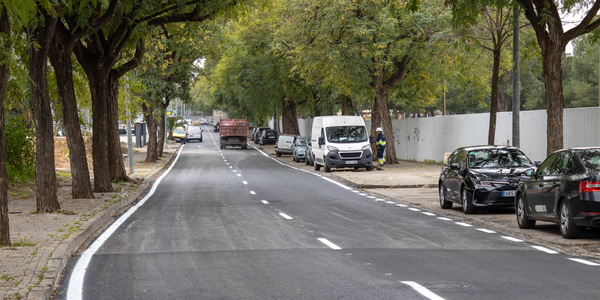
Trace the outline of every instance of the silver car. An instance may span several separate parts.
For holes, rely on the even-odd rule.
[[[200,142],[202,142],[203,138],[202,133],[202,129],[201,131],[200,126],[194,125],[193,126],[189,126],[187,130],[188,132],[188,134],[187,141],[196,140]]]

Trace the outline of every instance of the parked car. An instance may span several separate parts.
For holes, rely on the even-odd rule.
[[[254,133],[251,137],[255,144],[258,144],[260,140],[260,138],[262,134],[265,130],[270,130],[270,127],[258,127],[254,132]]]
[[[292,155],[293,161],[299,162],[303,159],[306,160],[306,151],[307,145],[310,141],[310,137],[306,136],[307,137],[296,137],[292,145]]]
[[[175,127],[173,130],[173,137],[177,143],[186,140],[187,136],[187,134],[186,129],[185,129],[182,127]]]
[[[290,135],[279,135],[275,143],[275,145],[274,149],[277,157],[281,157],[283,154],[287,154],[291,155],[292,153],[292,146],[294,142],[295,138],[294,136]]]
[[[187,132],[188,134],[186,142],[189,141],[193,140],[197,140],[200,142],[202,142],[203,138],[203,132],[200,127],[201,126],[195,125],[191,125],[190,127],[189,125]]]
[[[517,187],[531,176],[526,171],[535,170],[535,166],[526,155],[517,148],[506,146],[475,146],[473,147],[465,147],[456,149],[443,165],[439,180],[439,194],[440,204],[443,209],[451,208],[453,203],[461,204],[464,214],[474,213],[478,207],[513,207]]]
[[[305,161],[306,165],[310,165],[313,166],[314,164],[314,158],[312,155],[312,142],[309,140],[306,146],[306,152]]]
[[[277,141],[278,133],[276,130],[264,130],[260,136],[259,144],[262,146],[262,145],[269,144],[273,144]]]
[[[517,221],[520,228],[526,229],[533,228],[537,220],[551,222],[559,224],[560,232],[564,238],[570,239],[579,237],[583,228],[590,227],[600,227],[600,148],[575,148],[557,151],[546,158],[537,171],[529,171],[531,178],[519,186],[515,200]]]

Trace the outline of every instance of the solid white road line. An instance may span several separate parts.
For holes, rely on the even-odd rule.
[[[513,237],[507,236],[500,236],[503,238],[507,240],[509,240],[515,242],[524,242],[524,241]]]
[[[318,240],[331,248],[335,250],[341,250],[342,248],[334,244],[328,240],[324,238],[318,238]]]
[[[545,252],[549,254],[558,254],[559,252],[553,250],[540,246],[531,246],[531,247],[541,251]]]
[[[479,228],[476,230],[483,232],[492,234],[497,232],[491,230]]]
[[[462,226],[468,227],[472,227],[474,225],[466,224],[468,223],[459,222],[455,222],[455,224]]]
[[[444,298],[442,298],[421,285],[415,282],[411,281],[401,281],[402,283],[410,286],[419,293],[431,300],[444,300]]]
[[[267,204],[269,204],[269,202],[265,200],[261,200],[262,203],[266,205]]]
[[[569,260],[570,260],[584,264],[592,266],[600,266],[600,264],[596,263],[581,259],[575,258],[569,258]]]
[[[288,220],[292,220],[293,218],[286,214],[282,212],[280,212],[279,215]]]
[[[86,270],[92,257],[113,233],[140,207],[153,195],[162,180],[170,171],[176,163],[185,145],[185,144],[180,147],[179,152],[171,165],[155,182],[146,196],[135,205],[128,210],[111,225],[97,238],[81,256],[74,268],[71,274],[67,290],[67,300],[78,300],[82,299],[83,289],[83,284]]]

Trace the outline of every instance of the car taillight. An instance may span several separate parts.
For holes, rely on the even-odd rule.
[[[278,144],[278,141],[276,141],[275,146],[276,148]]]
[[[600,182],[599,182],[584,181],[580,182],[580,188],[579,186],[580,193],[589,192],[600,192]]]

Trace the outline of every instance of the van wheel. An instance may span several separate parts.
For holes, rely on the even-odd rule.
[[[325,164],[324,162],[324,171],[327,173],[331,172],[331,169],[326,161],[324,159]]]
[[[314,164],[314,169],[315,171],[319,171],[320,169],[320,165],[318,165],[318,164],[313,162]]]
[[[372,171],[373,170],[373,166],[368,166],[367,168],[366,166],[366,171]]]

